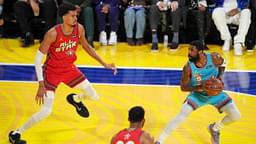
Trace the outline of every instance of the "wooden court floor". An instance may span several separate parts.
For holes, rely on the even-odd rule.
[[[47,118],[23,133],[22,137],[27,140],[27,144],[107,144],[115,132],[128,126],[127,113],[129,108],[136,105],[140,105],[144,107],[146,111],[146,121],[144,129],[150,132],[156,139],[158,137],[170,119],[174,118],[179,111],[182,103],[188,93],[181,92],[178,85],[159,85],[96,83],[92,83],[100,97],[100,101],[93,101],[86,98],[85,102],[90,111],[91,115],[89,118],[81,118],[75,111],[66,101],[66,95],[72,92],[80,92],[61,84],[57,90],[52,115]],[[26,81],[12,81],[0,80],[0,144],[8,144],[7,136],[9,131],[18,127],[22,124],[34,113],[41,108],[34,102],[34,97],[38,86],[36,82]],[[170,68],[181,69],[187,60],[187,46],[185,43],[177,52],[171,52],[164,48],[160,44],[160,51],[157,53],[150,52],[150,44],[139,47],[130,47],[123,43],[119,44],[114,47],[101,47],[96,43],[96,50],[103,59],[109,62],[115,62],[118,67],[125,68],[143,67],[152,69],[157,68]],[[225,127],[221,132],[221,144],[255,144],[256,138],[256,119],[255,117],[256,99],[255,95],[244,93],[239,93],[227,90],[226,92],[234,99],[242,115],[241,121]],[[219,114],[212,106],[205,106],[192,113],[186,121],[168,137],[166,144],[210,144],[210,136],[206,128],[208,124],[221,119],[225,114]],[[38,47],[38,44],[29,48],[20,48],[18,40],[4,39],[0,39],[0,64],[20,65],[25,64],[33,64],[34,56]],[[219,52],[226,58],[228,66],[228,70],[253,72],[256,70],[255,59],[256,53],[246,53],[240,57],[234,57],[232,51],[227,53],[222,53],[219,46],[210,46],[210,51],[215,51]],[[98,66],[96,62],[85,54],[80,47],[77,54],[78,56],[77,65]]]

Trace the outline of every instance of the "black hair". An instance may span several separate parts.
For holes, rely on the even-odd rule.
[[[197,40],[195,40],[191,42],[190,45],[195,46],[198,51],[203,51],[204,49],[204,45],[201,41]]]
[[[134,106],[136,107],[132,107],[129,111],[129,118],[128,118],[130,122],[134,123],[137,122],[141,122],[144,118],[145,113],[144,109],[140,106]]]
[[[60,5],[58,11],[59,16],[61,17],[66,14],[70,11],[72,11],[76,10],[76,9],[75,5],[73,5],[68,3],[64,3]]]

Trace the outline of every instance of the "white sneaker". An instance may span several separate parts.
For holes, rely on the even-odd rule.
[[[102,31],[100,34],[99,40],[100,44],[105,46],[106,44],[107,46],[107,36],[105,31]]]
[[[225,40],[223,45],[222,48],[223,51],[229,51],[230,50],[230,46],[231,42],[230,40]]]
[[[240,56],[243,55],[243,51],[241,43],[235,43],[234,46],[234,55]]]
[[[108,43],[110,45],[116,45],[117,43],[117,37],[116,32],[112,32],[111,31],[110,36]]]

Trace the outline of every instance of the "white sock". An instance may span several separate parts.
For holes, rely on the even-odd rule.
[[[78,103],[81,102],[81,98],[80,94],[75,94],[77,95],[73,95],[73,97],[74,101]]]
[[[224,123],[223,125],[222,121],[219,121],[215,123],[213,127],[213,129],[214,131],[218,131],[224,127]]]

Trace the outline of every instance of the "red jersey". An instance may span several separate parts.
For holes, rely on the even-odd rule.
[[[131,131],[130,131],[127,129],[122,130],[118,133],[116,135],[113,139],[113,144],[140,144],[140,137],[143,132],[144,131],[139,128],[136,129]]]
[[[52,43],[48,51],[47,58],[45,62],[45,68],[46,72],[50,72],[61,73],[66,71],[71,68],[74,64],[73,64],[77,58],[75,53],[77,49],[79,40],[78,27],[78,25],[75,25],[73,29],[73,32],[69,35],[65,35],[63,32],[60,24],[59,24],[55,26],[55,29],[57,33],[57,36],[55,42]]]

